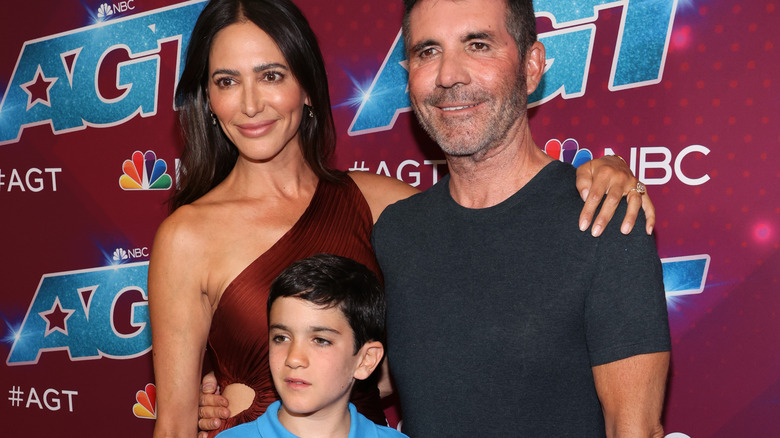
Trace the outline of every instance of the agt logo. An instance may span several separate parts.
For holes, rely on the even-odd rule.
[[[151,350],[151,338],[146,290],[147,283],[148,261],[123,265],[43,275],[19,330],[14,333],[14,341],[6,361],[7,365],[18,365],[37,364],[42,352],[65,350],[72,361],[93,360],[108,357],[116,359],[131,359],[142,355]]]
[[[616,43],[608,89],[615,91],[652,85],[660,82],[669,44],[673,21],[678,1],[644,1],[586,0],[578,1],[575,8],[570,0],[533,0],[536,16],[549,18],[556,31],[539,34],[538,38],[545,46],[547,59],[543,78],[536,90],[528,99],[529,106],[537,106],[558,96],[567,99],[584,96],[593,49],[596,28],[594,23],[598,17],[599,10],[617,7],[622,8],[621,24]],[[349,135],[358,135],[392,129],[398,114],[411,110],[407,86],[408,76],[406,55],[401,32],[399,32],[371,86],[362,96],[359,108],[348,131]]]
[[[44,168],[30,167],[32,168],[22,169],[13,168],[9,170],[0,168],[0,191],[12,192],[17,191],[24,192],[28,191],[33,192],[49,191],[56,192],[57,188],[58,174],[62,172],[62,168]]]
[[[40,125],[49,125],[55,135],[81,130],[87,127],[110,127],[119,125],[136,116],[151,117],[157,113],[162,43],[174,42],[178,45],[176,81],[180,75],[191,32],[198,15],[205,5],[203,1],[191,1],[144,13],[112,20],[72,31],[25,42],[0,105],[0,145],[19,141],[24,129]],[[107,97],[96,77],[101,70],[116,72],[112,82],[119,95]],[[133,0],[128,0],[111,5],[104,3],[100,8],[104,17],[134,8]],[[127,59],[120,62],[116,56],[106,56],[113,51],[121,51]]]
[[[167,163],[161,159],[157,159],[156,154],[151,150],[144,153],[136,150],[132,155],[131,159],[124,161],[122,166],[123,174],[119,179],[119,185],[124,190],[168,190],[172,185],[172,177],[166,173],[167,169]]]

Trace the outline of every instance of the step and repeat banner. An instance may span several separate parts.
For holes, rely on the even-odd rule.
[[[2,436],[150,436],[156,412],[146,278],[153,235],[168,211],[164,203],[175,186],[181,143],[173,97],[192,27],[205,3],[156,0],[27,0],[5,5],[0,20],[0,311],[0,376]],[[673,344],[672,361],[664,419],[667,437],[774,436],[780,428],[780,319],[779,274],[780,175],[775,154],[780,148],[780,0],[591,0],[587,1],[535,0],[540,37],[547,49],[547,69],[541,86],[531,97],[531,125],[536,143],[554,157],[576,164],[608,154],[620,154],[646,186],[657,209],[656,239],[663,266]],[[442,154],[419,128],[410,110],[400,26],[401,0],[297,0],[319,37],[329,75],[333,110],[339,138],[336,167],[385,174],[425,190],[447,173]]]

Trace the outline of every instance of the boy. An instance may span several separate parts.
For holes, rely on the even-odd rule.
[[[294,263],[279,275],[271,285],[268,301],[269,341],[269,364],[274,383],[281,400],[272,404],[259,419],[219,433],[218,438],[259,437],[265,438],[280,437],[399,438],[407,436],[388,427],[378,426],[357,412],[349,397],[355,379],[367,379],[380,363],[384,353],[382,339],[384,332],[385,304],[383,289],[374,273],[361,264],[347,258],[326,254],[319,254]]]

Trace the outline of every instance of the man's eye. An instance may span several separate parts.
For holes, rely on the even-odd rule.
[[[435,54],[435,49],[431,48],[428,48],[423,50],[419,53],[419,55],[422,59],[423,58],[429,57]]]
[[[478,51],[482,51],[488,49],[488,45],[484,43],[480,42],[474,42],[472,46],[474,49]]]

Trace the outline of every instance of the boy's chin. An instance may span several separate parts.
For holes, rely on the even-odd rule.
[[[285,414],[291,417],[302,418],[313,416],[321,412],[329,406],[316,405],[316,406],[311,403],[295,402],[286,403],[283,400],[281,409]]]
[[[328,402],[313,402],[310,397],[300,394],[296,394],[295,396],[280,394],[282,397],[282,405],[281,409],[288,415],[292,417],[302,418],[307,417],[314,416],[328,412],[337,412],[343,405],[343,409],[348,410],[348,400],[335,400]]]

